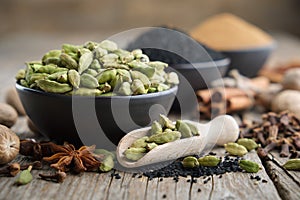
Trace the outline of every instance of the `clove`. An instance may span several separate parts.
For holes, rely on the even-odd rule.
[[[44,174],[40,174],[38,175],[42,178],[41,179],[45,180],[49,180],[54,182],[61,183],[64,181],[67,175],[66,173],[62,171],[60,171],[56,172],[57,173],[50,175],[52,174],[48,175]]]
[[[16,176],[20,171],[20,164],[18,163],[14,163],[10,164],[4,167],[0,168],[0,174],[3,175]]]
[[[21,165],[20,168],[21,170],[25,170],[26,169],[30,166],[32,166],[32,169],[36,169],[37,170],[42,169],[42,165],[41,161],[34,161],[34,162],[27,164]]]
[[[289,151],[290,141],[288,141],[288,140],[284,138],[282,139],[283,141],[281,146],[280,157],[288,157],[289,155]]]
[[[53,149],[54,147],[53,148],[54,143],[50,142],[36,142],[35,140],[31,139],[27,139],[25,140],[21,140],[20,143],[20,149],[19,153],[26,156],[30,156],[35,160],[42,160],[43,157],[48,157],[54,154],[55,153]]]

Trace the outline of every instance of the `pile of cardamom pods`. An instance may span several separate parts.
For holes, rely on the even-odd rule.
[[[130,160],[134,161],[138,160],[143,157],[146,153],[150,151],[159,145],[174,141],[182,138],[186,138],[201,134],[200,133],[196,126],[190,123],[181,120],[177,120],[175,124],[168,118],[164,115],[160,115],[159,121],[155,121],[153,122],[149,131],[149,136],[145,136],[134,141],[128,149],[124,153],[125,157]]]
[[[159,61],[150,61],[147,55],[143,54],[142,50],[137,49],[130,52],[119,48],[115,42],[105,40],[99,43],[89,41],[84,44],[79,46],[68,44],[63,44],[61,50],[51,50],[43,56],[41,61],[35,62],[30,62],[26,63],[26,69],[19,70],[16,76],[17,82],[23,86],[44,91],[46,92],[73,95],[109,96],[120,95],[137,95],[163,91],[168,89],[179,83],[178,75],[174,72],[166,73],[165,68],[169,65]]]

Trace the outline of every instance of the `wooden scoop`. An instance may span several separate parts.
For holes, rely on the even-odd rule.
[[[191,155],[200,154],[206,146],[210,144],[212,148],[216,144],[223,145],[229,142],[234,142],[238,138],[239,132],[239,127],[237,123],[234,118],[228,115],[223,115],[215,118],[211,121],[209,123],[203,124],[191,121],[185,120],[184,121],[194,124],[198,129],[201,135],[182,139],[160,145],[156,147],[147,153],[140,159],[136,161],[131,161],[126,158],[124,154],[125,150],[136,140],[140,138],[149,134],[150,127],[143,128],[135,130],[130,132],[121,139],[119,143],[116,151],[117,159],[121,165],[127,168],[134,168],[157,163],[176,159],[184,156]]]

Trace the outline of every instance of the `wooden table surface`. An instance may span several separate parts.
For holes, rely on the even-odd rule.
[[[253,151],[246,155],[246,157],[259,163],[264,168],[256,174],[238,172],[225,174],[221,177],[214,175],[205,185],[205,180],[209,177],[204,177],[197,178],[196,184],[190,181],[191,177],[180,177],[177,183],[171,178],[165,178],[161,181],[158,177],[151,180],[144,176],[139,179],[139,176],[133,177],[131,173],[115,171],[121,175],[121,179],[117,179],[111,176],[111,172],[99,174],[100,173],[84,173],[80,176],[73,175],[69,175],[63,183],[54,183],[42,180],[37,177],[42,171],[32,170],[34,178],[32,182],[27,185],[18,187],[13,185],[15,178],[4,177],[0,177],[0,199],[95,199],[194,199],[270,199],[274,200],[279,199],[300,199],[300,172],[285,171],[281,166],[288,159],[279,157],[278,152],[272,152],[270,155],[271,160],[262,163],[255,151]],[[14,76],[17,70],[25,60],[39,59],[42,54],[49,49],[56,48],[54,44],[60,45],[61,41],[55,40],[49,36],[46,41],[41,38],[29,35],[23,36],[12,36],[8,38],[10,42],[4,39],[0,40],[0,58],[1,62],[0,71],[0,102],[4,100],[6,89],[14,86]],[[300,41],[290,36],[279,34],[275,34],[279,48],[271,57],[270,63],[281,61],[299,56],[300,46]],[[22,138],[29,137],[35,137],[37,136],[28,130],[25,117],[21,117],[12,129]],[[268,181],[265,183],[256,181],[250,178],[251,175],[258,175],[263,179]],[[226,151],[222,148],[217,148],[213,150],[219,156],[224,156]],[[34,46],[33,51],[25,50],[31,47],[34,42],[42,45],[40,47]],[[24,158],[20,156],[16,159],[21,162],[27,162]],[[88,40],[87,39],[73,39],[71,42]]]

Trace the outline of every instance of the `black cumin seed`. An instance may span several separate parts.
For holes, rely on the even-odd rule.
[[[198,192],[201,192],[201,190],[202,189],[198,188]]]
[[[190,182],[192,180],[188,179],[187,182]]]
[[[115,179],[121,179],[121,176],[118,174],[116,174],[115,177]]]
[[[165,193],[162,197],[162,198],[166,198],[167,196]]]
[[[209,152],[209,155],[211,155],[215,156],[217,154],[214,152]]]
[[[163,181],[163,178],[160,178],[159,181]]]
[[[263,183],[267,183],[268,181],[264,179],[262,181]]]

